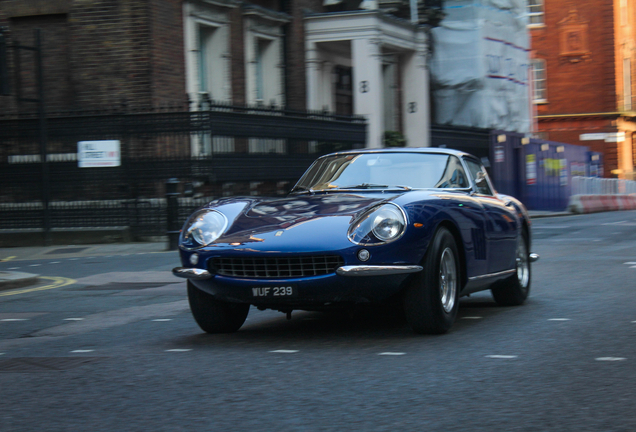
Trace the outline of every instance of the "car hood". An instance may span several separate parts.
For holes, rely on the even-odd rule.
[[[377,193],[369,194],[361,194],[335,193],[337,194],[300,195],[279,199],[237,198],[221,200],[209,206],[218,210],[225,214],[229,221],[229,226],[225,233],[214,243],[217,245],[228,244],[237,246],[249,244],[257,249],[268,248],[264,244],[290,247],[303,243],[314,248],[321,243],[327,248],[334,245],[334,241],[339,240],[345,241],[348,228],[357,215],[377,205],[393,200],[398,195]]]

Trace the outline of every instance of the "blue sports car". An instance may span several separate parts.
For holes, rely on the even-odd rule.
[[[450,329],[456,318],[460,297],[477,291],[490,289],[496,302],[502,305],[521,305],[528,296],[531,279],[531,263],[539,258],[531,252],[531,220],[523,204],[514,198],[496,193],[479,159],[460,151],[427,148],[387,149],[336,152],[317,158],[285,198],[234,197],[215,200],[192,214],[183,227],[179,243],[182,266],[172,270],[176,276],[186,278],[189,303],[195,320],[204,331],[211,333],[234,332],[242,326],[252,304],[261,310],[274,309],[290,315],[293,310],[327,310],[335,308],[349,308],[361,303],[398,301],[410,326],[418,333],[444,333]]]

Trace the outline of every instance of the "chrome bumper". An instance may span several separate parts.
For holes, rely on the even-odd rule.
[[[343,266],[337,269],[337,274],[341,276],[372,276],[393,275],[413,273],[419,272],[423,270],[423,267],[418,265],[351,265],[347,266]]]
[[[189,268],[177,267],[172,270],[173,275],[183,278],[189,279],[200,280],[210,279],[213,276],[206,270],[195,268]]]
[[[535,253],[531,253],[530,255],[529,253],[529,261],[531,262],[535,262],[539,260],[539,255]]]

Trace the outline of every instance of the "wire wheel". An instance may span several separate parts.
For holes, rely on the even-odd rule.
[[[443,309],[446,313],[450,313],[454,307],[457,295],[457,268],[454,255],[451,249],[448,246],[443,252],[441,257],[439,277],[439,281],[440,297]]]

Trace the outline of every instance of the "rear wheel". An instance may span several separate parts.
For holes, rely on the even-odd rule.
[[[404,310],[407,321],[416,333],[425,334],[439,334],[447,332],[452,326],[456,318],[459,304],[460,278],[460,264],[458,250],[454,238],[448,229],[441,227],[437,231],[429,247],[424,259],[424,270],[417,275],[407,289],[404,296]]]
[[[248,314],[250,305],[246,304],[223,302],[216,299],[211,295],[199,289],[191,283],[191,281],[187,281],[187,286],[188,298],[193,317],[202,330],[208,333],[229,333],[237,331],[244,323]]]
[[[520,235],[516,251],[516,273],[511,277],[501,282],[495,284],[491,289],[493,297],[498,304],[504,306],[512,306],[521,305],[527,298],[529,294],[531,278],[531,271],[528,247],[527,235],[525,232]]]

